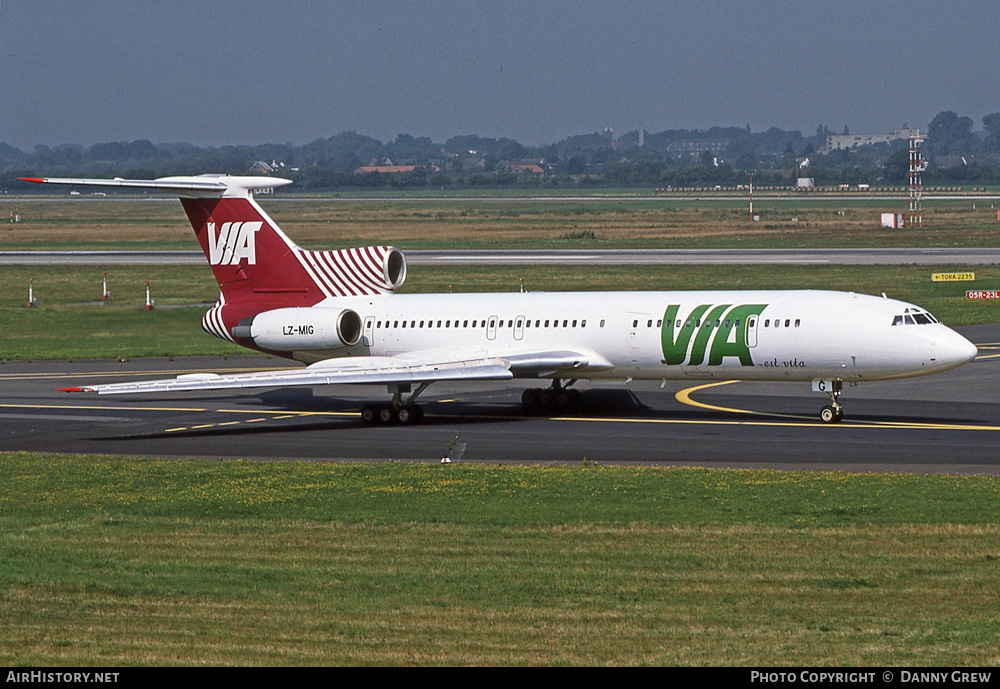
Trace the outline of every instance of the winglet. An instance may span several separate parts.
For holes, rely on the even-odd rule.
[[[69,387],[65,388],[60,388],[55,390],[58,391],[70,393],[79,392],[93,392],[94,390],[93,388],[81,387]]]

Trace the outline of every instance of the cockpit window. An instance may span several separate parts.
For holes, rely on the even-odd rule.
[[[939,322],[929,313],[916,308],[906,308],[902,314],[898,314],[893,317],[892,326],[903,325],[930,324]]]

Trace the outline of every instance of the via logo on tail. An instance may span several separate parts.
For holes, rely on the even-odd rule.
[[[264,224],[260,221],[248,221],[244,222],[225,222],[216,233],[216,222],[207,222],[209,257],[210,265],[238,265],[241,259],[246,259],[249,265],[256,265],[256,255],[255,236]]]

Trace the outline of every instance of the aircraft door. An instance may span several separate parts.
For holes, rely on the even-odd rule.
[[[640,329],[645,328],[650,315],[634,312],[627,312],[628,322],[628,340],[629,346],[633,349],[639,349],[641,345]]]
[[[487,338],[489,340],[495,340],[496,338],[498,317],[494,316],[490,316],[488,321]]]
[[[523,336],[523,330],[525,318],[522,316],[517,316],[515,320],[514,333],[514,340],[522,340]]]
[[[364,323],[363,336],[363,342],[364,346],[370,347],[373,346],[374,317],[370,316],[366,318]]]
[[[750,315],[747,319],[746,342],[747,347],[752,348],[757,346],[757,328],[759,317],[756,315]]]

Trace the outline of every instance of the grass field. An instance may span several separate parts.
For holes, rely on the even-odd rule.
[[[208,335],[201,331],[201,317],[219,293],[207,266],[133,267],[109,266],[31,267],[11,266],[0,272],[0,360],[66,359],[153,356],[223,355],[244,350]],[[965,289],[997,289],[1000,285],[1000,266],[975,267],[976,282],[931,282],[930,273],[956,270],[949,266],[769,266],[728,266],[592,267],[560,266],[411,268],[402,292],[447,292],[450,285],[456,292],[517,291],[522,277],[531,291],[583,290],[786,289],[831,289],[878,294],[884,291],[890,296],[921,305],[949,325],[998,321],[1000,317],[996,301],[965,299]],[[157,309],[144,311],[145,281],[150,280]],[[108,272],[109,287],[115,298],[101,306],[102,273]],[[33,279],[37,308],[26,308],[29,279]]]
[[[217,461],[0,453],[0,662],[10,666],[231,665],[501,665],[984,666],[999,662],[996,591],[1000,582],[1000,485],[997,478],[573,466],[532,467]],[[761,222],[747,223],[742,202],[522,201],[264,201],[265,209],[296,239],[312,249],[387,242],[406,248],[940,246],[996,246],[996,211],[981,200],[925,203],[925,229],[901,232],[876,228],[879,211],[900,211],[904,202],[839,201],[760,207]],[[221,354],[243,351],[200,332],[201,305],[219,294],[207,267],[9,267],[0,272],[0,360]],[[963,267],[686,267],[630,268],[411,268],[403,292],[517,290],[520,276],[529,290],[823,288],[887,294],[923,305],[950,325],[1000,320],[993,305],[964,300],[965,288],[997,289],[1000,267],[976,267],[976,283],[931,283],[929,273]],[[177,201],[90,200],[83,202],[2,199],[0,217],[15,204],[25,221],[0,231],[0,250],[63,248],[196,248]],[[99,306],[102,273],[108,271],[113,300]],[[143,311],[145,280],[151,280],[156,310]],[[25,309],[30,278],[40,304]]]
[[[404,249],[431,248],[643,248],[780,247],[997,246],[999,226],[994,201],[978,198],[924,201],[923,227],[894,230],[879,227],[881,212],[905,212],[907,200],[834,199],[800,200],[755,200],[758,222],[750,222],[746,201],[714,199],[693,201],[664,198],[607,199],[598,197],[588,199],[362,200],[281,198],[262,198],[261,205],[286,232],[307,249],[334,248],[374,244],[391,244]],[[145,248],[196,249],[184,214],[177,200],[90,199],[34,198],[0,199],[0,219],[16,209],[23,219],[0,230],[0,250],[26,249]]]
[[[251,665],[654,665],[987,666],[999,663],[995,593],[1000,583],[999,479],[583,466],[543,467],[274,463],[51,456],[0,454],[0,542],[0,662],[8,666],[172,664]]]

